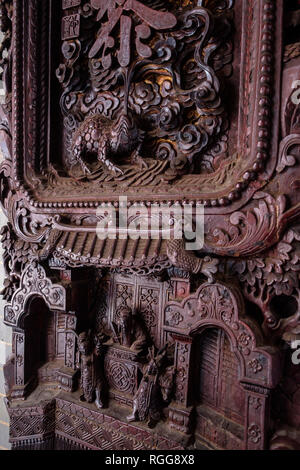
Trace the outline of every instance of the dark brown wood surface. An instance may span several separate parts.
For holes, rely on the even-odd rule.
[[[13,328],[13,354],[5,366],[11,447],[18,449],[251,449],[300,449],[300,380],[297,348],[300,343],[299,232],[300,83],[299,10],[298,2],[218,0],[181,1],[147,0],[0,0],[1,30],[5,36],[0,49],[1,71],[6,93],[0,113],[1,146],[4,159],[0,168],[1,205],[9,221],[1,231],[6,277],[2,294],[5,300],[4,322]],[[155,203],[194,211],[204,205],[204,247],[188,252],[182,240],[159,237],[133,239],[118,229],[115,238],[100,239],[97,230],[104,210],[114,210],[118,219],[122,214],[121,197],[127,196],[126,208],[149,212]]]

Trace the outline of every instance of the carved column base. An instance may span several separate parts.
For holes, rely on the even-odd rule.
[[[264,387],[246,383],[241,383],[246,392],[247,424],[245,428],[245,448],[248,450],[264,450],[267,446],[267,440],[270,423],[270,408],[269,404],[270,390]]]
[[[25,399],[25,395],[26,395],[25,391],[24,386],[14,386],[11,391],[11,398],[14,399]]]
[[[78,371],[74,371],[72,368],[64,367],[58,371],[57,377],[60,389],[68,392],[72,392],[76,389],[77,385],[77,379]]]
[[[13,385],[10,395],[12,399],[25,399],[32,391],[35,388],[36,384],[36,377],[31,377],[28,382],[24,385]]]
[[[171,428],[181,432],[185,434],[191,434],[191,424],[192,426],[191,420],[193,412],[193,407],[183,408],[179,407],[176,403],[172,403],[169,407],[169,425]]]

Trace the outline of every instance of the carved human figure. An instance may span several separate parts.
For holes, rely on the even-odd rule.
[[[81,377],[81,388],[83,392],[80,398],[81,401],[86,401],[90,403],[94,401],[98,408],[103,408],[104,405],[103,400],[105,383],[101,365],[99,360],[102,354],[103,349],[102,346],[102,340],[101,336],[96,336],[92,338],[90,333],[82,332],[78,337],[78,347],[81,357],[80,363]]]
[[[167,348],[167,344],[162,350],[158,352],[156,356],[154,354],[154,348],[149,349],[149,361],[145,368],[144,374],[133,400],[133,409],[132,414],[127,417],[127,421],[145,421],[149,417],[148,427],[153,427],[160,420],[163,406],[169,399],[173,387],[174,367],[170,366],[164,369],[164,365],[166,357]]]
[[[128,307],[123,307],[119,312],[119,319],[117,325],[112,323],[113,328],[115,332],[115,341],[124,346],[138,353],[144,353],[147,345],[147,335],[144,327],[140,319],[137,315],[133,315],[132,310]]]
[[[172,393],[173,388],[174,384],[175,370],[174,365],[167,367],[164,372],[160,374],[159,379],[159,381],[160,389],[163,401],[167,403],[169,400]]]

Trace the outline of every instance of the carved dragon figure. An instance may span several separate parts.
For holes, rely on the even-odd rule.
[[[97,158],[108,170],[114,174],[123,174],[123,172],[115,163],[116,161],[123,161],[129,155],[131,164],[137,164],[142,168],[147,169],[148,165],[139,153],[144,139],[145,132],[138,127],[136,117],[128,107],[128,97],[132,73],[130,70],[124,78],[124,98],[123,109],[116,120],[111,120],[106,118],[99,113],[86,118],[75,132],[72,141],[72,149],[75,158],[80,164],[85,174],[91,173],[85,162],[82,158],[84,154],[97,154]]]
[[[91,172],[81,156],[85,153],[97,153],[98,160],[110,171],[115,174],[123,174],[123,172],[111,159],[112,156],[120,160],[129,155],[131,162],[147,169],[147,164],[139,154],[144,137],[144,132],[138,128],[133,114],[129,111],[123,110],[116,122],[103,117],[102,115],[96,114],[85,119],[74,134],[72,142],[72,150],[76,159],[80,164],[85,174]]]
[[[219,260],[207,256],[203,258],[198,258],[193,252],[189,252],[185,250],[185,245],[183,239],[173,239],[168,241],[167,246],[167,256],[174,266],[195,274],[200,273],[204,274],[208,278],[208,282],[213,282],[213,275],[217,273],[218,269]]]

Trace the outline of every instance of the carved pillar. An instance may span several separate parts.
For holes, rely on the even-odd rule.
[[[65,351],[65,366],[75,370],[76,366],[75,348],[76,342],[76,338],[75,333],[77,321],[75,314],[69,314],[65,316],[66,322],[66,328]]]
[[[270,390],[264,387],[258,386],[256,385],[243,383],[242,385],[246,392],[245,396],[246,404],[245,408],[246,412],[245,439],[245,448],[248,450],[261,450],[266,449],[268,432],[267,434],[270,419],[269,412],[269,402]]]
[[[175,379],[175,392],[174,400],[169,407],[169,419],[170,427],[185,433],[189,434],[191,430],[191,416],[193,409],[191,405],[189,385],[190,379],[190,361],[192,342],[192,338],[178,335],[171,335],[176,342],[175,359],[176,374]]]
[[[75,386],[76,366],[76,333],[77,319],[75,313],[63,314],[65,325],[65,335],[64,362],[64,367],[59,370],[58,375],[58,379],[60,388],[66,391],[73,391]]]
[[[64,367],[59,370],[58,379],[60,388],[66,391],[73,391],[76,383],[77,367],[76,349],[77,341],[77,332],[78,324],[82,323],[81,317],[88,317],[89,304],[88,303],[88,291],[89,277],[85,278],[86,270],[70,269],[64,269],[66,268],[60,270],[60,278],[66,290],[67,304],[67,309],[65,313],[61,313],[61,323],[63,324],[64,338]]]
[[[25,362],[24,358],[25,354],[25,332],[20,329],[14,329],[13,334],[13,352],[15,357],[14,364],[14,378],[13,376],[14,384],[11,393],[12,398],[19,398],[24,397],[25,393],[26,386],[25,381],[25,368],[24,366]]]

